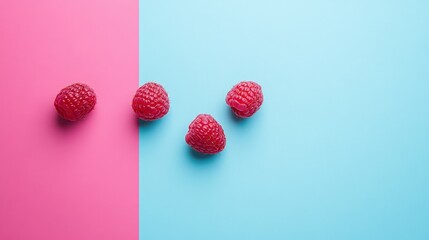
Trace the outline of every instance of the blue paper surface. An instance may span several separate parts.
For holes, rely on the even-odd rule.
[[[170,95],[171,109],[168,115],[160,121],[140,125],[140,240],[189,240],[196,239],[213,240],[354,239],[402,239],[429,240],[429,25],[429,1],[390,1],[386,0],[336,1],[228,0],[206,1],[140,0],[140,84],[150,81],[161,83]],[[223,125],[227,138],[227,147],[220,155],[204,158],[190,150],[184,140],[189,123],[200,113],[210,113]],[[249,119],[241,120],[234,118],[224,100],[229,89],[241,80],[254,80],[262,85],[266,100],[259,112]]]

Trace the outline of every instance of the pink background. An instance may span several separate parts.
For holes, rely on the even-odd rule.
[[[0,136],[0,240],[32,239],[55,240],[113,239],[138,239],[138,126],[130,105],[132,97],[138,85],[138,0],[2,0],[0,4],[0,94],[1,113]],[[74,82],[84,82],[93,87],[98,97],[98,102],[93,112],[83,121],[70,124],[58,119],[53,106],[54,98],[60,89]]]

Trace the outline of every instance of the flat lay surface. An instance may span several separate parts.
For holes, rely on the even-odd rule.
[[[170,112],[161,121],[140,125],[140,240],[188,239],[222,240],[347,239],[429,239],[428,183],[429,155],[429,29],[428,1],[320,1],[316,0],[296,1],[270,0],[168,1],[140,0],[140,84],[153,80],[163,84],[170,96]],[[199,113],[209,113],[223,126],[227,140],[226,148],[216,156],[204,158],[190,150],[184,139],[189,124]],[[265,99],[261,108],[251,119],[238,120],[233,116],[225,102],[226,93],[241,80],[254,80],[262,86]]]
[[[20,0],[16,1],[0,1],[0,95],[1,113],[0,136],[0,240],[75,240],[118,239],[129,240],[138,238],[138,126],[130,104],[138,84],[138,1],[80,0],[67,1],[45,0],[35,1]],[[84,82],[91,86],[97,95],[97,103],[93,111],[82,121],[70,123],[59,118],[54,106],[54,99],[61,89],[75,82]]]
[[[0,1],[0,107],[0,239],[11,240],[87,240],[174,240],[300,239],[323,240],[400,239],[429,240],[429,190],[429,107],[429,2],[421,0],[338,1],[230,0],[207,1],[187,0],[78,0],[68,1],[46,0]],[[87,83],[97,95],[96,107],[80,121],[71,123],[59,118],[53,102],[61,89],[76,82]],[[221,125],[226,137],[226,146],[222,136],[215,150],[223,149],[219,154],[206,156],[195,152],[185,141],[189,125],[200,114],[209,114]],[[262,107],[248,119],[237,118],[225,101],[230,89],[240,81],[254,81],[261,85],[264,97]],[[163,118],[150,122],[139,121],[131,106],[137,88],[150,80],[163,85],[169,97],[168,108],[164,98],[161,115],[151,113],[150,118]],[[136,104],[141,108],[144,104],[139,99]]]

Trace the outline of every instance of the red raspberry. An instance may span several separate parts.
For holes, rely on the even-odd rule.
[[[92,111],[96,103],[96,95],[92,88],[85,84],[80,83],[76,83],[62,89],[54,101],[54,105],[59,115],[63,118],[70,121],[76,121],[81,119],[87,115],[88,113]]]
[[[215,154],[221,152],[225,148],[226,142],[226,138],[222,127],[211,115],[207,114],[200,114],[193,120],[189,126],[189,130],[185,138],[186,143],[198,152],[206,154]]]
[[[152,82],[146,83],[138,89],[133,99],[132,106],[133,109],[140,119],[147,121],[152,121],[161,118],[168,113],[170,105],[169,104],[169,98],[167,93],[163,87],[159,84]]]
[[[260,85],[254,82],[250,81],[243,81],[234,86],[228,93],[226,97],[226,102],[232,109],[232,110],[238,117],[245,118],[251,117],[255,113],[256,113],[261,106],[263,102],[263,96],[262,89]]]

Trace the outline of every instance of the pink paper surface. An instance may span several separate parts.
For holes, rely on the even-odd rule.
[[[32,239],[55,240],[138,239],[138,125],[130,105],[132,97],[138,85],[138,0],[9,0],[0,1],[0,171],[0,240]],[[92,86],[96,93],[98,102],[93,112],[82,121],[70,124],[58,119],[53,104],[54,98],[60,89],[75,82],[83,82]]]

